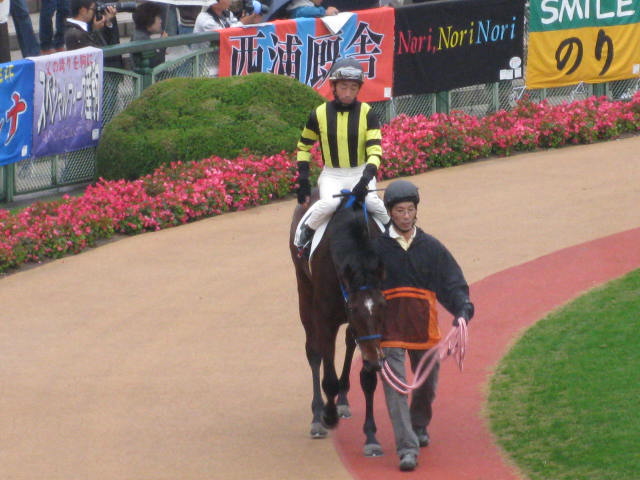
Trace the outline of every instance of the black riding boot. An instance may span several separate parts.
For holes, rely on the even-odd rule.
[[[310,247],[315,231],[308,226],[303,224],[297,246],[300,248],[305,248]]]

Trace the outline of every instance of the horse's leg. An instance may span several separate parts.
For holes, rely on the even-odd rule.
[[[315,352],[307,345],[306,350],[307,357],[312,373],[313,395],[311,404],[312,416],[312,420],[310,434],[312,438],[316,439],[325,438],[328,433],[322,422],[322,418],[324,406],[324,402],[322,397],[320,381],[320,376],[321,356]]]
[[[346,347],[344,361],[342,371],[339,380],[339,387],[337,405],[338,415],[342,418],[350,418],[352,414],[351,413],[347,395],[350,389],[350,374],[353,356],[356,345],[351,327],[347,327],[345,334],[345,345]]]
[[[313,339],[316,337],[314,323],[314,317],[312,305],[313,293],[313,287],[310,278],[305,273],[303,268],[294,255],[294,263],[296,266],[296,275],[298,288],[299,310],[300,318],[304,328],[306,337],[305,348],[306,355],[312,374],[312,381],[313,393],[311,405],[312,415],[312,419],[310,431],[310,436],[315,439],[324,438],[327,436],[328,432],[322,423],[322,418],[324,405],[321,388],[320,379],[320,370],[322,357],[317,348],[314,348]]]
[[[339,421],[336,403],[336,397],[339,391],[339,383],[335,368],[334,359],[334,350],[332,347],[330,355],[326,355],[323,359],[324,374],[322,381],[322,387],[325,394],[326,400],[323,413],[323,422],[326,427],[331,429],[336,427]]]
[[[375,422],[373,409],[374,395],[377,384],[377,374],[376,370],[366,369],[363,367],[360,372],[360,383],[365,396],[365,421],[363,427],[363,431],[366,437],[364,448],[364,455],[370,457],[383,455],[383,450],[376,437],[377,428]]]
[[[337,426],[339,419],[337,411],[336,400],[339,390],[339,383],[335,367],[335,344],[338,331],[340,325],[329,325],[325,322],[324,324],[315,323],[317,327],[323,326],[317,329],[319,345],[322,345],[322,361],[323,371],[322,386],[325,396],[325,403],[323,413],[323,422],[326,427],[331,429]]]

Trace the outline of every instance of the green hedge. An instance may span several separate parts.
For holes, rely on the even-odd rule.
[[[105,127],[97,151],[97,164],[98,176],[108,179],[134,179],[151,172],[159,166],[174,161],[201,160],[215,155],[225,158],[236,158],[245,148],[257,155],[270,155],[285,151],[292,152],[311,109],[325,100],[316,91],[293,79],[284,76],[261,73],[255,73],[247,76],[218,78],[174,78],[154,84]]]

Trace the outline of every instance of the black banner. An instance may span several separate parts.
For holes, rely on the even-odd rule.
[[[395,43],[393,96],[410,94],[433,93],[471,85],[516,79],[523,77],[523,44],[524,0],[444,0],[397,8],[395,12]]]

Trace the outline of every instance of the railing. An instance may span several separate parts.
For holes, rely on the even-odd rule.
[[[104,48],[105,57],[142,53],[143,61],[139,68],[132,70],[105,68],[103,91],[103,125],[107,124],[117,113],[123,110],[149,86],[164,79],[176,77],[209,77],[217,63],[219,39],[218,32],[176,36],[155,40],[128,43]],[[601,84],[580,84],[568,87],[534,90],[525,90],[523,80],[506,81],[484,85],[476,85],[441,93],[399,97],[371,104],[383,123],[401,114],[414,115],[420,114],[429,115],[437,112],[448,113],[452,110],[460,110],[472,115],[483,116],[496,111],[513,107],[525,92],[537,102],[545,99],[554,104],[603,95],[613,99],[627,99],[640,89],[640,77],[632,79]],[[26,160],[0,168],[0,202],[11,203],[19,196],[34,196],[58,192],[70,187],[93,182],[96,176],[96,148],[90,148],[65,154]],[[165,63],[149,69],[148,60],[158,48],[183,49],[175,55],[168,51],[168,59]],[[188,45],[208,43],[210,48],[191,50]]]

